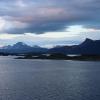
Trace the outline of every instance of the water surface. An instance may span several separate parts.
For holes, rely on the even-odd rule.
[[[1,55],[0,60],[0,100],[100,100],[100,62],[78,61],[74,61],[56,60],[33,60],[21,59],[23,60],[17,59],[12,59],[15,57],[2,57]]]

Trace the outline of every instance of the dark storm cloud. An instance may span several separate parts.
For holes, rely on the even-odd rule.
[[[1,32],[13,33],[20,34],[26,33],[28,32],[40,34],[41,33],[53,31],[60,31],[64,30],[66,26],[77,24],[81,24],[88,28],[100,28],[100,23],[99,25],[100,17],[100,0],[0,0],[0,16],[1,20],[4,20],[5,26]]]

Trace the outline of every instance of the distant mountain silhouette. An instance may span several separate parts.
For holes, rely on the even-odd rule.
[[[87,54],[94,55],[99,54],[100,56],[100,40],[92,40],[87,38],[84,42],[77,46],[76,51],[77,49],[77,53],[83,54]]]
[[[71,54],[76,54],[89,55],[100,55],[100,40],[92,40],[87,38],[84,42],[79,45],[67,46],[56,47],[49,50],[50,53],[58,53]]]
[[[22,42],[19,42],[17,43],[12,46],[11,45],[5,46],[0,49],[0,52],[9,53],[43,53],[47,51],[47,49],[45,48],[40,47],[35,45],[34,47],[33,45],[33,47],[26,44]]]
[[[100,40],[92,40],[87,38],[85,41],[78,45],[66,46],[57,46],[53,48],[49,49],[43,48],[36,45],[37,46],[33,46],[33,47],[26,44],[22,42],[19,42],[15,44],[12,46],[11,45],[5,46],[0,49],[0,52],[5,53],[22,53],[20,54],[29,53],[46,53],[50,54],[55,53],[70,54],[76,54],[80,55],[78,54],[85,55],[100,55]]]

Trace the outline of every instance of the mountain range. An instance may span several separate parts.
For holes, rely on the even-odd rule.
[[[32,53],[49,53],[49,54],[53,53],[57,53],[70,54],[75,54],[90,55],[100,55],[100,40],[92,40],[87,38],[85,41],[78,45],[66,46],[57,46],[49,49],[40,47],[38,46],[33,46],[33,47],[23,43],[24,42],[19,42],[15,44],[12,46],[11,45],[5,46],[1,48],[0,47],[0,52],[3,53],[15,53],[19,54]]]
[[[57,47],[50,49],[50,52],[53,53],[61,53],[72,54],[76,54],[89,55],[100,55],[100,40],[92,40],[87,38],[85,41],[78,45],[69,46],[65,46]]]
[[[14,54],[12,53],[20,54],[33,53],[43,53],[47,52],[48,49],[37,46],[33,46],[33,47],[26,44],[22,42],[19,42],[17,43],[12,46],[11,45],[5,46],[1,48],[0,47],[0,52],[5,53],[9,53]]]

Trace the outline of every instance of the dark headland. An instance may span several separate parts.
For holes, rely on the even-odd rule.
[[[31,55],[27,55],[15,58],[18,59],[42,59],[47,60],[45,59],[56,60],[74,60],[87,61],[100,61],[100,56],[98,55],[70,55],[58,54],[54,53],[56,54],[49,54],[45,55],[47,54],[43,55],[43,54],[37,56]]]

